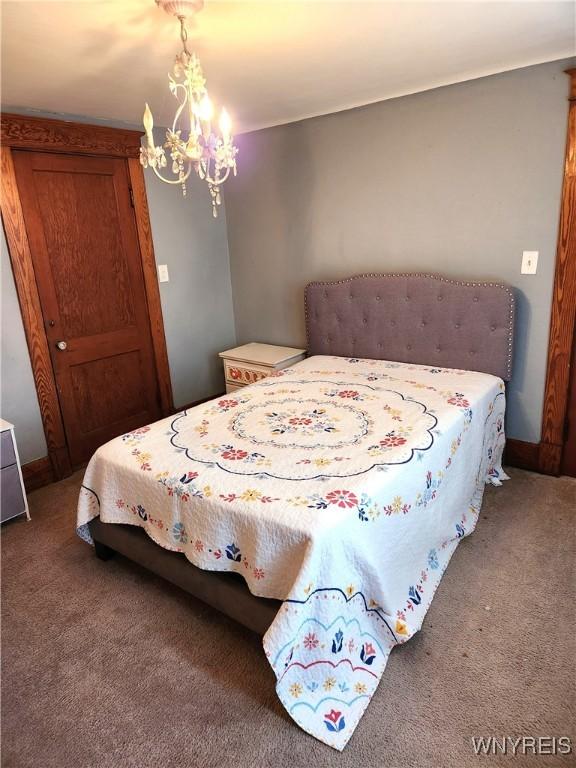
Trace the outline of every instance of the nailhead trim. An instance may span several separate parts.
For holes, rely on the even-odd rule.
[[[308,302],[308,288],[323,286],[333,286],[347,284],[359,279],[415,278],[433,280],[453,285],[475,288],[497,288],[506,292],[509,302],[508,349],[506,366],[507,370],[507,380],[511,378],[512,370],[513,335],[515,308],[515,297],[512,288],[504,283],[490,282],[465,281],[448,278],[439,275],[424,273],[366,273],[335,281],[314,281],[306,284],[304,297],[307,346],[310,342],[310,322]],[[328,291],[324,290],[324,298],[328,298]],[[353,300],[353,294],[349,294],[349,299]],[[473,300],[478,301],[477,295]]]

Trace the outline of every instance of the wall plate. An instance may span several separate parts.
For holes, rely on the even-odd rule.
[[[539,252],[537,251],[524,251],[522,256],[521,271],[522,274],[536,274]]]

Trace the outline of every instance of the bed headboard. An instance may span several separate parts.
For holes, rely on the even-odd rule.
[[[313,282],[307,285],[305,292],[306,322],[308,353],[378,359],[479,371],[496,375],[507,381],[511,379],[514,317],[514,295],[511,287],[499,283],[458,281],[434,275],[416,274],[368,274],[332,282]]]

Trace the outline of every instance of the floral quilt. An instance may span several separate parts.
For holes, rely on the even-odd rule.
[[[276,692],[289,714],[308,733],[339,750],[344,748],[376,690],[393,647],[408,640],[419,629],[443,573],[460,539],[475,529],[486,481],[500,485],[505,398],[503,381],[491,375],[383,361],[314,356],[246,388],[119,437],[99,449],[88,466],[78,505],[78,533],[90,542],[87,521],[99,515],[103,522],[140,525],[161,547],[181,552],[200,569],[241,572],[253,594],[284,601],[262,642],[277,679]]]

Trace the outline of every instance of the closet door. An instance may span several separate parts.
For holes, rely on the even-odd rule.
[[[16,176],[63,419],[72,465],[77,466],[87,461],[98,446],[118,435],[160,418],[155,363],[143,274],[126,161],[122,159],[25,151],[13,151]]]

